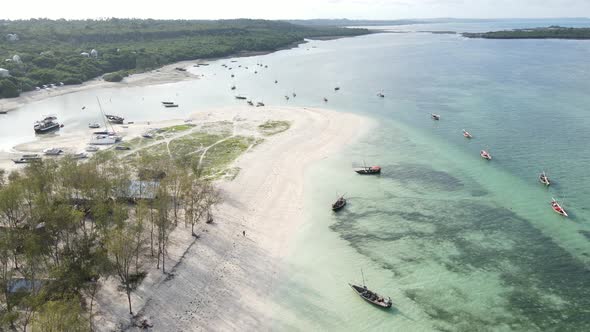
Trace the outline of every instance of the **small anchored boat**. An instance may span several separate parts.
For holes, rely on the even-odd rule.
[[[284,96],[286,100],[289,100],[290,99],[289,96],[286,95]]]
[[[15,164],[26,164],[41,160],[41,157],[37,154],[25,154],[20,157],[20,158],[16,159],[12,159]]]
[[[361,167],[358,167],[354,168],[354,171],[359,174],[364,175],[380,174],[381,170],[381,167],[379,166],[365,166]]]
[[[392,301],[390,297],[386,298],[373,291],[369,290],[365,284],[364,277],[363,273],[363,286],[348,283],[349,285],[361,298],[370,303],[379,307],[384,308],[390,308],[392,305]],[[361,272],[362,274],[362,269]]]
[[[480,156],[485,159],[488,160],[492,160],[492,156],[485,150],[481,150],[480,152]]]
[[[174,102],[168,101],[164,101],[160,102],[164,105],[167,105],[174,104]]]
[[[60,128],[64,126],[57,122],[57,117],[53,115],[49,115],[49,116],[44,117],[44,119],[39,121],[35,121],[34,126],[34,130],[36,134],[42,134],[51,132]]]
[[[467,131],[463,129],[463,136],[466,138],[471,139],[473,136]]]
[[[333,211],[337,211],[341,209],[345,206],[347,202],[344,196],[340,196],[335,203],[332,204],[332,209]]]
[[[553,198],[552,197],[551,205],[552,209],[557,213],[565,217],[569,217],[567,213],[561,205]]]
[[[431,113],[431,116],[433,120],[438,120],[436,121],[440,120],[440,115],[433,113]]]
[[[377,93],[377,96],[381,98],[384,98],[385,96],[382,92],[378,92],[380,93]]]
[[[62,149],[56,148],[50,148],[43,150],[43,152],[46,155],[56,156],[59,155],[64,152]]]
[[[88,152],[96,152],[100,150],[99,147],[95,146],[88,145],[85,149]]]
[[[236,88],[236,87],[234,84],[232,87],[231,85],[231,90],[235,90]]]
[[[546,186],[548,186],[550,185],[550,181],[548,177],[544,171],[539,175],[539,181]]]
[[[88,126],[89,128],[94,129],[100,128],[100,124],[98,123],[89,123]]]
[[[177,104],[164,104],[164,107],[169,108],[175,108],[180,106]]]
[[[235,99],[243,100],[247,99],[247,97],[239,95],[238,95],[234,97],[236,98]]]
[[[335,86],[334,91],[339,91],[340,89],[340,87],[336,87]]]
[[[248,105],[253,106],[254,106],[254,103],[250,100],[248,100],[247,103]]]
[[[328,99],[325,97],[323,98],[324,102],[328,102]]]
[[[265,104],[261,102],[258,102],[256,105],[256,107],[261,107],[265,106]]]
[[[119,116],[113,115],[105,115],[105,116],[109,122],[116,124],[123,124],[124,118]]]

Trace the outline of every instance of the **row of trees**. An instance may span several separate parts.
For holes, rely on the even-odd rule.
[[[590,28],[571,28],[556,26],[552,26],[544,28],[522,29],[495,31],[480,33],[463,33],[463,36],[471,38],[503,39],[590,39]]]
[[[306,27],[278,21],[252,20],[232,20],[210,21],[176,20],[109,19],[111,20],[34,20],[0,21],[0,36],[17,33],[19,40],[0,43],[0,55],[4,60],[19,54],[21,61],[4,62],[1,66],[9,70],[13,78],[0,78],[0,97],[13,97],[24,91],[32,90],[37,86],[60,82],[67,84],[78,84],[103,74],[118,71],[142,71],[178,61],[225,56],[242,51],[271,51],[310,37],[331,36],[348,36],[366,34],[368,30],[324,27]],[[92,49],[98,49],[98,57],[88,57],[79,55]]]
[[[100,156],[80,165],[74,160],[65,157],[59,161],[50,160],[31,164],[21,172],[12,172],[0,182],[0,330],[25,330],[29,328],[51,331],[79,331],[92,330],[92,319],[94,300],[102,280],[114,276],[120,283],[120,289],[126,292],[130,314],[133,312],[131,293],[146,275],[145,268],[152,263],[165,274],[170,233],[181,224],[194,235],[195,224],[204,219],[219,200],[219,196],[212,184],[199,177],[199,172],[180,168],[165,159],[159,160],[146,156],[138,157],[134,165],[109,160]]]

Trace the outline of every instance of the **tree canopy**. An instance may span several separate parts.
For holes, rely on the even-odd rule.
[[[38,19],[9,21],[0,19],[0,55],[1,67],[9,70],[12,77],[0,79],[0,97],[16,97],[20,92],[33,90],[37,86],[60,83],[78,84],[106,73],[121,72],[108,78],[116,81],[130,71],[144,71],[179,61],[226,56],[245,51],[272,51],[301,41],[305,38],[333,36],[352,36],[370,33],[365,29],[302,26],[280,21],[240,19],[211,21],[195,20],[113,19],[103,20],[60,20]],[[8,35],[17,35],[19,39],[13,40]],[[19,61],[12,60],[15,55],[19,56]]]

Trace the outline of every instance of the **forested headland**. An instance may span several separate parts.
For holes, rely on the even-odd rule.
[[[0,67],[8,70],[10,76],[0,75],[0,98],[17,97],[21,92],[30,91],[40,86],[54,84],[78,84],[107,73],[116,73],[108,76],[109,80],[119,80],[130,73],[145,71],[179,61],[228,56],[246,51],[273,51],[300,42],[305,38],[337,36],[354,36],[370,33],[365,29],[354,29],[331,27],[317,27],[303,26],[281,21],[253,20],[246,19],[210,21],[182,20],[122,19],[113,18],[104,20],[60,20],[38,19],[10,21],[0,19]]]
[[[557,26],[529,29],[518,29],[512,30],[494,31],[482,33],[463,33],[463,36],[469,38],[503,39],[577,39],[581,40],[586,39],[590,39],[590,28],[572,28]]]

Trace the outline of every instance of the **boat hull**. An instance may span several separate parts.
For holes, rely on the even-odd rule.
[[[382,308],[386,309],[391,308],[392,304],[393,303],[389,300],[385,300],[384,297],[383,297],[376,293],[370,291],[364,287],[362,287],[357,285],[349,284],[349,285],[357,294],[358,295],[367,302],[379,307]],[[368,291],[376,296],[378,298],[373,300],[365,295],[367,291]],[[379,301],[380,298],[383,301]]]

